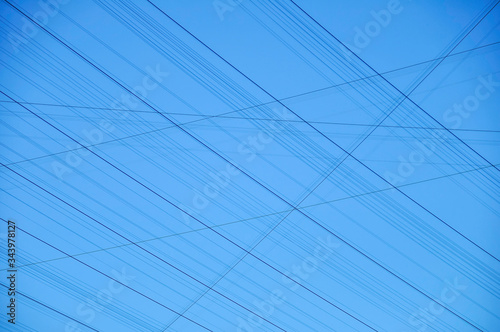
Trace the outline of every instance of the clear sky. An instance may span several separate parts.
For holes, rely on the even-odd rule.
[[[345,1],[263,0],[136,0],[9,0],[0,2],[0,230],[2,331],[486,331],[500,331],[500,172],[500,43],[500,8],[496,1],[408,0]],[[15,297],[9,295],[8,237],[8,220],[15,222]],[[13,297],[16,302],[15,325],[8,322],[7,307]]]

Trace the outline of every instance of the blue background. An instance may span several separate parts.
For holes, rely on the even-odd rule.
[[[14,328],[2,311],[0,329],[8,331],[249,331],[500,331],[499,193],[500,87],[500,7],[489,1],[295,1],[300,8],[290,1],[236,0],[144,1],[71,0],[57,2],[19,1],[1,2],[0,44],[1,216],[17,224],[17,322]],[[2,222],[2,273],[7,276],[7,224]],[[1,291],[2,309],[9,301],[6,289]],[[35,25],[14,7],[40,23]]]

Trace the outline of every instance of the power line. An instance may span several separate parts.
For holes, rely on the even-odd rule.
[[[139,291],[127,285],[126,283],[122,282],[82,261],[60,249],[47,242],[16,225],[16,229],[34,238],[70,258],[71,258],[87,267],[117,283],[155,303],[172,312],[178,315],[180,314],[178,312],[159,302]],[[206,330],[213,331],[199,323],[187,317],[182,316],[187,320],[201,327]],[[0,217],[0,219],[7,223],[8,221]],[[73,320],[72,318],[63,314],[65,316]],[[55,309],[48,307],[50,309],[56,311]],[[98,330],[92,329],[96,331]]]
[[[68,315],[67,315],[51,306],[50,306],[39,301],[27,295],[23,292],[16,290],[16,294],[26,298],[33,302],[37,303],[37,304],[57,313],[58,314],[65,317],[94,331],[98,332],[100,331],[96,329],[72,317]],[[10,288],[8,286],[3,284],[4,283],[0,283],[0,286],[4,287],[8,289]],[[1,218],[0,219],[7,222],[5,219]]]
[[[253,120],[270,121],[303,122],[299,120],[271,119],[248,117],[244,117],[226,116],[229,114],[276,103],[276,101],[271,101],[215,115],[209,115],[188,113],[176,112],[158,112],[167,115],[175,115],[188,116],[205,117],[201,120],[215,118],[244,119]],[[101,110],[105,110],[122,112],[141,113],[159,113],[155,111],[114,108],[86,106],[78,105],[65,104],[47,103],[19,101],[18,103],[26,105],[58,107],[82,109]],[[495,45],[500,44],[500,41],[491,43],[444,56],[420,62],[410,65],[394,69],[380,73],[380,75],[384,75],[428,63],[452,57]],[[278,99],[280,101],[284,101],[308,95],[338,87],[373,78],[380,76],[376,74],[325,87]],[[309,121],[309,123],[342,125],[363,126],[376,126],[369,124],[346,123],[338,122],[315,121]],[[442,127],[427,127],[405,126],[400,126],[380,125],[380,127],[418,129],[447,130]],[[495,130],[471,129],[448,129],[454,131],[475,131],[500,132]],[[14,103],[13,101],[7,100],[0,100],[0,103]]]
[[[482,159],[491,165],[494,165],[473,148],[457,136],[429,113],[416,103],[409,97],[421,84],[428,76],[432,74],[437,67],[447,58],[443,56],[436,65],[423,77],[419,83],[414,86],[410,92],[406,94],[385,78],[382,74],[377,71],[348,47],[343,43],[321,24],[296,3],[292,0],[289,1],[323,30],[351,53],[359,60],[374,72],[376,73],[376,76],[380,77],[405,98],[390,112],[389,112],[379,124],[381,124],[395,111],[404,100],[408,100],[430,118],[447,131]],[[455,45],[447,54],[448,55],[452,53],[460,44],[486,17],[498,4],[500,1],[494,4],[483,16]],[[500,171],[500,169],[495,167],[496,170]]]
[[[346,200],[365,196],[392,190],[395,188],[390,187],[383,189],[377,190],[355,195],[348,196],[323,202],[297,207],[298,210],[302,210]],[[426,179],[396,186],[399,188],[415,185],[464,174],[484,169],[490,168],[493,166],[488,165],[486,166],[472,169],[464,171]],[[293,211],[293,209],[289,209],[262,215],[256,216],[216,225],[210,226],[213,228],[218,228],[230,225],[258,219],[282,214],[288,212]],[[194,233],[206,230],[210,228],[204,227],[196,229],[167,235],[134,242],[136,244],[148,242],[178,236]],[[111,247],[75,254],[71,255],[74,257],[91,254],[104,251],[125,247],[133,245],[132,243],[128,243]],[[67,256],[56,258],[17,266],[21,268],[39,264],[46,263],[63,259],[68,258]],[[8,269],[0,269],[0,271],[4,271]],[[496,164],[497,167],[500,164]]]
[[[146,105],[171,123],[184,133],[226,162],[234,167],[244,174],[252,180],[288,205],[293,206],[293,205],[254,177],[230,161],[215,150],[172,120],[158,111],[155,107],[128,88],[70,46],[7,0],[4,0],[11,6],[25,17],[47,33],[85,62]],[[195,217],[160,194],[101,156],[87,148],[88,151],[107,164],[175,208],[189,216],[204,226],[209,227],[206,223]],[[250,253],[250,255],[267,266],[314,295],[371,329],[376,331],[374,328],[359,319],[313,290],[297,281],[256,255]],[[161,261],[208,288],[213,292],[223,297],[247,311],[251,312],[270,324],[281,330],[284,330],[274,323],[228,297],[222,293],[214,289],[187,273],[138,245],[135,246],[149,253]],[[18,104],[47,124],[82,147],[82,144],[58,128],[23,105]],[[248,252],[247,250],[226,236],[211,228],[210,230],[243,251]],[[114,233],[130,242],[130,240],[77,208],[72,207]],[[8,169],[44,191],[59,200],[60,198],[8,167],[4,165]],[[319,225],[322,225],[307,215],[305,216]],[[4,92],[0,92],[10,99],[15,100]],[[70,204],[63,200],[61,201]]]
[[[460,235],[479,249],[494,259],[500,262],[500,260],[436,215],[405,193],[393,185],[383,177],[339,145],[299,115],[273,96],[273,95],[249,77],[209,46],[151,1],[146,0],[172,22],[187,33],[211,52],[271,98],[289,111],[319,134],[344,152],[347,156],[328,175],[328,176],[349,156],[379,178],[390,185],[400,193],[452,230]],[[408,285],[423,295],[435,302],[437,301],[390,270],[351,244],[341,238],[323,225],[299,210],[297,211],[316,224],[327,231],[376,264],[380,267]],[[477,327],[452,309],[442,306],[449,312],[476,328]],[[469,32],[467,35],[490,13],[494,7],[493,6]],[[366,323],[347,313],[347,314],[371,329],[374,329]],[[275,195],[296,210],[296,208],[291,204],[276,194]],[[223,159],[228,162],[228,160],[214,151],[218,155]],[[390,113],[382,120],[383,122],[390,114]],[[492,164],[483,157],[491,166]],[[463,40],[462,39],[455,47]]]
[[[216,115],[170,112],[161,112],[162,114],[169,115],[176,115],[198,117],[203,118],[195,121],[201,121],[215,118],[244,120],[277,122],[298,123],[303,123],[303,121],[291,119],[266,118],[238,116]],[[375,127],[375,124],[356,123],[310,120],[309,123],[331,125],[346,126]],[[381,125],[377,127],[388,128],[408,129],[427,130],[441,130],[445,131],[447,129],[440,127],[410,126],[397,125]],[[19,104],[37,106],[49,106],[71,108],[75,108],[96,109],[101,110],[104,108],[97,108],[82,106],[59,104],[52,104],[29,102],[19,102]],[[452,131],[477,132],[500,133],[500,130],[465,128],[448,128]],[[111,108],[107,110],[120,111],[124,111],[134,113],[157,113],[152,111],[142,110],[113,109]],[[54,116],[71,116],[69,115],[65,115],[45,113],[45,115]],[[225,113],[226,114],[248,109],[249,108],[245,108]],[[91,119],[88,117],[74,116],[75,118],[84,119]],[[27,112],[16,112],[9,110],[15,114],[18,113],[30,114]],[[0,101],[0,103],[14,103],[11,101]],[[187,122],[185,123],[181,123],[178,125],[185,125],[193,122]],[[164,129],[173,128],[171,127],[165,127]],[[251,106],[255,108],[259,106]],[[126,139],[127,137],[122,138]]]

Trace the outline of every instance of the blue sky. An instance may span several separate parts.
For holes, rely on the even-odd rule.
[[[14,331],[494,331],[500,326],[499,245],[499,114],[495,110],[500,101],[499,24],[500,8],[495,1],[266,1],[258,0],[184,1],[17,1],[1,2],[0,89],[1,160],[2,272],[7,276],[7,219],[16,222],[16,325],[9,323],[4,312],[0,329]],[[4,307],[11,300],[6,288],[0,297]]]

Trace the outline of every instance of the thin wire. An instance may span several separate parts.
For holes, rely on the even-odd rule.
[[[488,255],[499,262],[500,260],[463,234],[450,225],[402,191],[396,187],[350,153],[321,132],[292,110],[274,97],[274,96],[257,83],[250,78],[223,57],[209,46],[197,37],[155,4],[149,0],[146,0],[171,21],[195,39],[228,65],[269,96],[279,103],[297,117],[329,141],[340,149],[349,156],[366,168],[382,180],[390,185],[403,195],[440,221],[449,228],[453,230]],[[307,215],[299,211],[306,217],[341,240],[354,249],[388,272],[397,277],[425,296],[434,301],[436,301],[431,297],[406,281],[355,247],[339,237],[328,229]],[[477,326],[451,309],[444,306],[443,307],[448,311],[477,329],[480,330]],[[480,20],[481,22],[492,9]],[[227,161],[222,155],[221,157]]]
[[[473,148],[456,135],[449,129],[431,115],[409,97],[422,83],[428,76],[432,74],[437,67],[444,61],[446,57],[443,57],[421,80],[418,84],[416,84],[410,92],[406,94],[399,89],[378,72],[371,66],[337,38],[327,29],[292,0],[289,1],[325,31],[329,35],[344,47],[358,59],[386,82],[405,98],[390,112],[387,115],[380,123],[381,124],[396,110],[403,101],[408,100],[419,109],[452,135],[482,159],[490,165],[494,165]],[[499,0],[483,16],[455,45],[447,54],[448,55],[456,49],[459,45],[493,10],[500,2]],[[497,170],[500,171],[497,167],[493,167]]]
[[[24,297],[40,305],[65,317],[94,331],[98,332],[100,331],[96,329],[72,317],[68,315],[67,315],[60,311],[31,297],[17,290],[16,291],[16,295],[19,295]],[[4,283],[0,283],[0,286],[2,286],[8,289],[10,288],[8,286],[3,284]],[[9,222],[4,219],[0,218],[2,220],[6,222]],[[19,229],[19,226],[15,228]]]
[[[60,249],[47,242],[25,230],[17,225],[16,224],[16,229],[34,238],[52,248],[60,252],[68,257],[73,259],[100,274],[112,280],[121,285],[155,303],[178,315],[180,314],[173,309],[172,309],[137,290],[118,280],[97,269],[82,261]],[[187,317],[182,316],[187,320],[201,327],[206,330],[213,331],[199,323]],[[8,221],[0,217],[0,219],[7,223]],[[71,318],[65,315],[66,317]]]
[[[175,115],[190,116],[205,117],[205,119],[218,118],[244,119],[255,120],[265,120],[295,122],[302,122],[298,120],[270,119],[243,117],[230,117],[225,115],[233,113],[260,107],[275,103],[275,101],[271,101],[247,107],[216,115],[208,115],[187,113],[175,112],[160,112],[167,115]],[[99,110],[105,110],[140,113],[158,113],[153,111],[116,108],[98,107],[75,105],[50,103],[28,102],[20,102],[18,103],[29,105],[59,107],[84,109]],[[479,49],[488,47],[499,44],[500,41],[454,53],[402,67],[383,72],[379,75],[384,75],[390,73],[399,71],[424,64],[448,58],[473,51]],[[351,84],[356,82],[378,77],[378,74],[361,78],[301,93],[278,99],[279,101],[283,101],[296,98],[342,86]],[[382,125],[379,127],[418,129],[446,130],[445,128],[439,127],[424,127],[398,126]],[[310,123],[343,125],[366,126],[375,126],[368,124],[342,123],[319,121],[309,121]],[[471,129],[448,129],[454,131],[476,131],[499,132],[493,130]],[[13,101],[7,100],[0,100],[0,103],[14,103]]]
[[[297,209],[306,209],[336,202],[360,197],[377,193],[393,190],[391,186],[390,188],[381,189],[360,194],[348,196],[323,202],[297,207]],[[400,185],[396,187],[400,188],[437,180],[450,177],[493,167],[489,165],[487,166],[481,167],[464,171],[422,180]],[[267,217],[277,215],[291,211],[294,209],[285,210],[243,219],[221,224],[211,226],[212,228],[216,228],[243,222]],[[171,237],[178,236],[201,231],[209,229],[206,227],[201,228],[153,238],[135,242],[133,243],[142,243]],[[124,247],[133,245],[130,243],[120,245],[72,255],[74,256],[78,256]],[[18,266],[18,268],[49,262],[66,258],[66,257],[57,258],[31,263]],[[0,271],[4,271],[8,269],[0,269]]]

